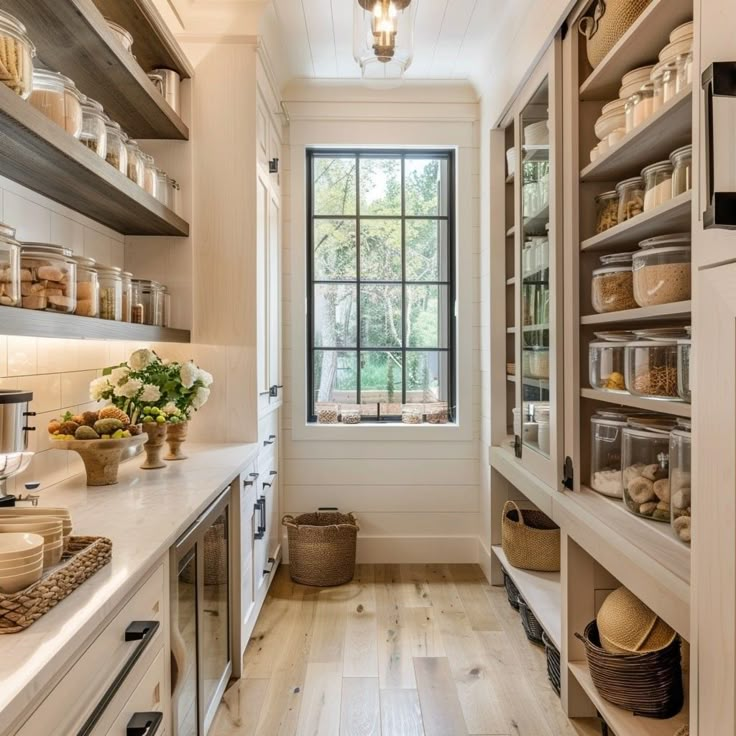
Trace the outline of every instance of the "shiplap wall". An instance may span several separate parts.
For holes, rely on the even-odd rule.
[[[357,513],[360,525],[358,560],[378,562],[451,562],[476,560],[479,525],[480,338],[479,333],[479,160],[477,130],[478,108],[473,90],[461,84],[408,84],[393,92],[358,89],[341,83],[299,83],[286,88],[284,95],[291,119],[289,141],[284,150],[282,189],[284,221],[283,282],[284,320],[284,381],[286,387],[282,429],[282,512],[301,513],[326,505]],[[306,244],[305,173],[305,147],[314,145],[457,147],[458,170],[459,354],[461,429],[401,428],[348,427],[337,437],[335,428],[305,425],[305,368],[304,317]]]

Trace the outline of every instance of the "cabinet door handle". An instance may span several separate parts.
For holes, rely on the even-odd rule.
[[[262,574],[266,575],[270,574],[272,572],[275,565],[275,558],[271,557],[268,558],[268,563],[270,564],[270,568],[268,569],[264,569]]]
[[[126,727],[126,736],[154,736],[157,732],[163,720],[163,714],[159,712],[140,712],[134,714],[131,718]]]
[[[93,731],[109,705],[159,629],[160,623],[156,621],[133,621],[125,630],[125,642],[138,641],[137,645],[126,660],[114,680],[104,694],[76,736],[89,736]]]
[[[261,502],[259,498],[254,505],[254,512],[258,512],[259,518],[256,531],[254,533],[254,539],[259,540],[264,538],[265,529],[262,530],[261,523],[262,519]]]
[[[277,475],[278,473],[279,472],[275,470],[271,470],[269,474],[272,476],[272,477]]]
[[[265,534],[267,527],[267,513],[266,508],[267,500],[265,494],[262,498],[261,508],[262,518],[262,529]]]
[[[273,445],[276,439],[276,435],[271,434],[268,439],[263,442],[264,446]]]
[[[273,398],[277,398],[278,396],[278,390],[284,387],[283,385],[274,385],[270,387],[269,392],[269,396]]]

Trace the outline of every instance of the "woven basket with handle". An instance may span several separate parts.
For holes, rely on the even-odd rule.
[[[281,522],[287,529],[289,548],[289,567],[292,580],[301,584],[324,587],[340,585],[349,582],[354,577],[357,535],[359,528],[357,521],[352,513],[344,514],[334,511],[319,511],[297,516],[285,515]]]
[[[521,510],[514,501],[507,501],[503,508],[502,531],[502,548],[510,564],[516,568],[545,572],[560,571],[560,528],[540,510]]]
[[[587,37],[587,56],[591,65],[594,69],[622,37],[652,0],[597,0],[591,15],[587,16],[581,20],[579,28],[581,33]]]

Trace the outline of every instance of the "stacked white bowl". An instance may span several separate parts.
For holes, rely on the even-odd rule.
[[[0,533],[0,593],[7,594],[12,594],[24,589],[38,581],[42,575],[44,564],[44,537],[38,534],[23,532],[12,532],[8,533]]]
[[[0,524],[8,518],[27,517],[32,520],[37,517],[53,517],[62,520],[62,532],[63,550],[66,551],[72,530],[72,524],[71,515],[68,509],[63,507],[51,507],[32,506],[28,507],[0,507]]]
[[[63,520],[52,516],[34,515],[36,516],[13,516],[0,519],[0,533],[26,532],[43,536],[43,567],[48,567],[57,564],[61,559],[63,552]]]

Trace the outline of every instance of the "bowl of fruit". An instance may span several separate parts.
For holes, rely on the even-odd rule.
[[[118,470],[121,459],[131,448],[145,443],[148,437],[142,425],[131,424],[130,419],[123,411],[113,406],[109,406],[97,411],[88,411],[78,415],[67,412],[61,419],[49,421],[48,430],[52,448],[75,451],[80,455],[85,467],[88,486],[99,486],[116,484],[118,480]]]

